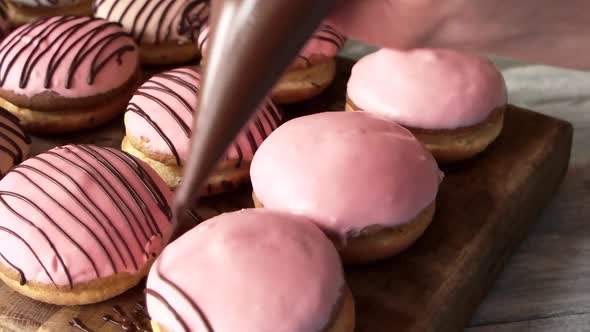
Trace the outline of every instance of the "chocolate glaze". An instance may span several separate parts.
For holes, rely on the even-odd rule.
[[[108,260],[113,274],[119,272],[114,261],[121,261],[126,268],[131,264],[138,270],[138,263],[131,251],[131,246],[135,244],[148,258],[153,254],[145,251],[144,244],[153,236],[163,237],[149,208],[137,193],[137,189],[122,174],[121,170],[113,167],[103,155],[109,155],[121,161],[137,178],[164,214],[170,217],[171,211],[162,192],[143,167],[132,156],[107,148],[79,145],[62,147],[63,153],[47,152],[31,159],[47,166],[58,173],[72,186],[76,188],[74,193],[70,189],[35,166],[27,165],[17,166],[12,172],[24,178],[36,191],[55,204],[57,208],[69,216],[91,236]],[[53,241],[47,235],[38,224],[45,222],[56,228],[76,249],[81,252],[92,266],[96,277],[103,277],[99,273],[95,262],[81,244],[52,218],[50,211],[44,211],[29,198],[13,192],[0,191],[0,203],[21,220],[39,232],[51,248],[68,279],[70,288],[74,286],[69,270]],[[110,220],[87,193],[81,183],[51,162],[56,159],[62,160],[87,176],[86,181],[90,180],[110,198],[113,208],[118,211],[124,224]],[[42,177],[63,191],[71,200],[72,206],[76,206],[86,213],[99,228],[114,248],[114,252],[109,251],[91,227],[85,224],[71,212],[69,207],[62,204],[52,197],[29,176],[34,175]],[[4,198],[6,197],[19,200],[38,212],[43,217],[39,220],[29,220],[13,209]],[[11,235],[25,244],[54,285],[53,279],[47,267],[43,265],[32,245],[16,232],[0,225],[0,231]],[[126,204],[126,196],[133,201],[135,209],[141,212],[141,217],[147,219],[148,228],[144,229],[137,217]],[[20,275],[21,286],[27,283],[26,277],[20,268],[7,260],[4,254],[0,253],[4,261]],[[136,241],[125,241],[119,228],[123,225],[129,228]],[[124,189],[125,193],[118,193],[112,180],[107,180],[101,173],[107,173]],[[93,164],[87,162],[90,158],[97,161]]]
[[[141,0],[143,4],[138,13],[134,16],[131,27],[126,27],[130,32],[139,44],[143,43],[144,36],[149,24],[154,20],[158,19],[155,44],[159,44],[170,39],[170,35],[174,29],[181,35],[188,37],[194,41],[195,35],[209,18],[209,9],[208,0],[184,0],[187,4],[182,9],[181,13],[175,12],[171,10],[172,5],[181,0]],[[102,7],[108,8],[108,13],[105,18],[107,20],[122,23],[128,15],[132,15],[130,9],[135,3],[131,0],[124,9],[121,15],[115,18],[114,13],[119,7],[125,6],[125,4],[119,0],[97,0],[93,2],[93,9],[95,13]],[[180,24],[176,26],[173,23],[177,21],[171,18],[177,15],[181,15]],[[159,16],[154,13],[163,8],[162,15]],[[172,23],[165,26],[164,23],[168,17]],[[164,34],[165,38],[162,38],[162,29],[166,29]]]
[[[200,115],[195,124],[196,133],[192,138],[191,157],[188,162],[182,182],[175,196],[175,213],[172,236],[176,236],[176,230],[179,224],[189,224],[191,219],[185,212],[201,195],[202,185],[228,147],[251,117],[260,103],[283,74],[285,70],[320,24],[334,4],[335,0],[318,1],[314,0],[285,1],[279,0],[253,0],[249,1],[233,0],[218,0],[212,2],[212,33],[206,57],[205,78],[200,101]]]
[[[45,70],[44,87],[50,90],[54,75],[57,69],[73,51],[77,49],[69,63],[67,76],[63,78],[64,86],[68,89],[72,88],[72,80],[75,75],[86,75],[87,84],[92,85],[96,77],[108,62],[115,60],[121,65],[123,54],[134,51],[136,47],[128,34],[122,31],[105,33],[106,29],[119,24],[87,17],[59,16],[40,20],[25,26],[13,32],[14,38],[0,44],[0,69],[0,86],[3,86],[7,78],[11,75],[19,75],[12,72],[14,59],[26,49],[33,49],[20,75],[19,87],[23,89],[27,86],[32,74],[37,70]],[[58,27],[72,22],[76,22],[61,35],[50,43],[44,42]],[[73,34],[88,25],[97,21],[104,22],[81,36],[70,44]],[[130,43],[125,44],[109,54],[105,54],[106,48],[116,40],[128,38]],[[87,57],[93,54],[91,70],[87,73],[78,72],[78,68]],[[46,68],[38,69],[37,65],[40,59],[49,54],[50,58],[50,65]],[[49,21],[47,28],[40,33],[33,33],[34,29]],[[8,63],[9,56],[16,50],[16,56]],[[81,48],[71,47],[73,45],[81,45]],[[17,49],[18,45],[22,47]]]

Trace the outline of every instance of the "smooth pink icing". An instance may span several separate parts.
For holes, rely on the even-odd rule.
[[[130,32],[139,43],[153,43],[165,41],[175,41],[181,44],[191,42],[197,38],[202,23],[207,20],[209,13],[209,2],[200,0],[95,0],[94,16],[111,21],[121,23],[126,31]],[[187,16],[192,22],[192,27],[188,32],[182,31],[181,26],[186,9],[190,9]]]
[[[433,157],[416,139],[409,131],[391,122],[363,112],[327,112],[291,120],[279,128],[261,145],[252,162],[251,175],[254,192],[265,207],[306,216],[316,221],[320,227],[328,233],[338,235],[344,240],[349,234],[356,234],[369,226],[395,226],[409,222],[435,200],[442,175]]]
[[[368,112],[383,116],[405,126],[428,129],[453,129],[475,125],[485,120],[495,108],[505,105],[507,101],[507,93],[505,83],[502,76],[492,63],[486,59],[475,55],[448,50],[434,49],[421,49],[410,51],[402,51],[383,49],[360,60],[353,68],[351,77],[348,83],[348,95],[355,105]]]
[[[158,131],[158,129],[167,137],[180,157],[182,163],[187,161],[190,148],[190,138],[173,115],[177,116],[182,124],[192,130],[193,124],[193,119],[198,103],[198,96],[196,92],[200,89],[200,74],[197,70],[190,68],[179,68],[155,76],[142,85],[131,101],[125,116],[125,122],[127,134],[139,140],[144,141],[145,146],[153,153],[168,155],[173,154],[167,142]],[[279,126],[282,119],[282,114],[270,99],[267,99],[227,152],[226,159],[234,160],[239,159],[249,161],[251,160],[257,148],[268,135]],[[144,118],[131,110],[142,109],[154,125]],[[174,93],[161,91],[163,86],[171,89]]]
[[[165,298],[193,332],[206,331],[202,318],[170,283],[164,281],[158,274],[158,270],[196,304],[214,332],[252,331],[261,332],[290,331],[309,332],[319,332],[330,323],[332,313],[345,286],[341,263],[334,247],[318,228],[304,218],[263,209],[251,209],[222,215],[209,220],[195,228],[167,247],[151,269],[146,288],[156,291]],[[152,319],[170,331],[183,331],[182,326],[168,309],[152,296],[147,295],[147,306]]]
[[[115,56],[110,58],[98,73],[92,85],[87,83],[88,75],[93,65],[93,61],[102,47],[94,47],[82,61],[73,77],[72,87],[67,90],[65,81],[77,53],[82,49],[84,42],[74,43],[80,38],[106,23],[106,21],[81,17],[69,21],[52,28],[55,22],[64,17],[57,16],[33,25],[25,25],[12,32],[0,44],[0,59],[5,58],[4,62],[0,62],[0,77],[6,76],[6,80],[0,88],[25,96],[30,97],[46,92],[51,92],[67,98],[77,98],[91,96],[107,92],[119,87],[129,80],[137,72],[138,62],[138,53],[134,42],[129,36],[120,36],[103,49],[97,63],[104,61],[116,50],[123,46],[130,45],[136,48],[132,51],[123,53],[120,58]],[[66,50],[70,50],[56,68],[49,90],[44,86],[51,59],[59,57]],[[26,87],[22,88],[19,85],[22,72],[32,61],[26,62],[31,56],[35,57],[42,54],[32,69],[32,73]],[[94,35],[92,41],[95,42],[112,33],[122,33],[121,28],[113,24]],[[84,22],[89,22],[76,32],[68,37],[64,45],[59,49],[64,36],[69,28]],[[29,42],[33,41],[37,46],[40,34],[55,29],[42,42],[36,53],[34,47],[25,48]],[[26,30],[30,30],[24,36],[20,35]]]
[[[304,66],[314,58],[321,57],[332,58],[336,56],[346,41],[346,37],[341,34],[332,27],[328,25],[322,25],[314,34],[306,44],[292,64],[290,68],[298,68]],[[207,47],[210,30],[209,26],[207,24],[201,31],[198,38],[198,43],[202,53],[204,53]]]
[[[43,234],[8,210],[8,206],[42,230],[54,244],[71,275],[74,284],[89,282],[97,278],[89,259],[44,216],[29,204],[5,193],[12,192],[25,197],[36,205],[60,226],[85,250],[96,264],[100,277],[107,277],[115,272],[108,260],[108,256],[88,230],[80,225],[72,215],[94,232],[109,253],[113,256],[116,269],[120,272],[137,272],[125,248],[125,244],[129,246],[132,256],[137,260],[138,268],[142,268],[148,257],[144,256],[143,248],[149,255],[161,252],[162,237],[149,229],[149,218],[136,204],[132,197],[109,169],[100,165],[96,158],[82,151],[81,146],[59,147],[38,156],[74,179],[79,184],[78,188],[62,174],[36,158],[29,159],[6,176],[0,183],[0,252],[4,258],[0,258],[1,263],[8,266],[7,260],[23,271],[27,280],[52,285],[51,281],[28,247],[16,237],[1,229],[10,229],[29,243],[57,285],[64,286],[69,285],[65,270]],[[130,184],[130,188],[148,208],[163,235],[168,231],[169,219],[158,207],[146,185],[126,164],[101,148],[86,146],[103,156],[113,168],[117,169]],[[161,179],[143,162],[137,161],[164,195],[167,203],[171,203],[171,193]],[[112,187],[106,186],[105,192],[87,174],[51,153],[57,154],[83,167],[86,171],[95,176],[100,173]],[[122,209],[130,220],[136,220],[131,223],[133,232],[106,192],[120,194],[129,210]],[[97,219],[95,219],[59,186],[41,175],[36,170],[45,173],[69,190]],[[45,195],[41,190],[30,183],[22,174],[29,178],[53,198],[70,211],[71,215]],[[93,166],[94,170],[75,157],[75,153]],[[117,257],[114,242],[121,251],[123,260]],[[121,234],[122,242],[113,228],[109,226],[109,220]],[[126,156],[118,150],[108,149],[120,157]],[[82,190],[94,204],[90,204],[84,197]],[[146,237],[142,237],[138,224],[144,230]],[[113,238],[113,242],[109,241],[108,234]],[[138,235],[137,243],[133,234]],[[99,225],[104,225],[105,232]]]
[[[62,7],[75,5],[81,2],[80,0],[7,0],[14,3],[25,6],[30,7]]]

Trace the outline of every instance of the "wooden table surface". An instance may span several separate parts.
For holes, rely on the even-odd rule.
[[[590,72],[567,70],[500,59],[493,59],[503,73],[508,86],[510,103],[569,121],[574,125],[574,144],[569,171],[560,191],[554,201],[546,210],[539,221],[531,230],[527,238],[506,265],[495,285],[478,309],[466,332],[554,332],[590,332]],[[373,49],[356,43],[350,43],[344,51],[347,57],[357,58]]]

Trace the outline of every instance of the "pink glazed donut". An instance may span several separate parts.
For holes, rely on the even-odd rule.
[[[400,51],[383,49],[360,60],[353,68],[347,91],[347,111],[364,111],[384,117],[408,128],[433,154],[439,162],[444,163],[468,159],[485,150],[499,135],[503,126],[504,113],[507,101],[507,91],[502,75],[490,61],[476,55],[441,49],[421,49],[410,51]]]
[[[120,28],[118,24],[87,17],[57,16],[20,27],[7,36],[0,44],[0,106],[17,116],[25,128],[33,132],[50,133],[62,133],[94,127],[106,122],[123,112],[136,87],[140,84],[141,76],[138,59],[137,47],[132,38]]]
[[[311,219],[333,239],[346,263],[368,263],[389,257],[407,248],[417,240],[429,226],[435,212],[435,201],[442,175],[433,157],[410,132],[394,123],[363,112],[327,112],[291,120],[279,128],[261,145],[252,162],[251,173],[255,205],[305,216]]]
[[[14,169],[0,181],[0,278],[9,286],[22,294],[37,300],[58,305],[79,305],[103,301],[122,293],[134,286],[148,273],[151,264],[162,249],[162,239],[168,235],[171,212],[169,206],[172,194],[159,177],[143,162],[114,149],[80,145],[69,145],[56,148],[26,161]]]
[[[186,63],[197,59],[199,55],[199,50],[197,46],[197,38],[200,30],[209,18],[209,1],[201,0],[94,0],[94,10],[95,16],[110,21],[120,23],[127,32],[131,33],[140,46],[140,58],[142,63],[156,65]]]
[[[304,47],[289,67],[284,75],[274,88],[272,94],[272,99],[279,104],[289,104],[304,101],[312,98],[320,94],[328,88],[335,78],[336,70],[336,66],[335,57],[344,45],[346,41],[346,37],[328,25],[322,25]],[[209,34],[209,27],[207,26],[202,29],[198,39],[199,46],[203,55],[205,55]]]
[[[177,188],[181,183],[184,166],[188,159],[194,115],[198,113],[198,94],[201,83],[201,75],[198,70],[188,67],[175,69],[155,75],[140,87],[130,102],[125,115],[126,136],[122,144],[122,149],[148,163],[165,181],[172,188]],[[249,182],[249,167],[255,151],[268,135],[281,124],[283,117],[282,113],[269,98],[261,104],[258,111],[231,147],[215,173],[209,179],[205,194],[210,195],[231,191],[243,184]]]
[[[42,19],[54,16],[64,15],[87,16],[91,16],[92,12],[91,8],[92,0],[6,0],[8,3],[9,14],[10,20],[13,24],[18,26],[36,21]]]
[[[151,269],[147,284],[147,305],[154,331],[177,332],[225,332],[246,331],[269,332],[279,331],[316,332],[352,332],[354,328],[354,306],[352,296],[346,284],[337,251],[321,231],[305,218],[263,209],[251,209],[221,215],[206,221],[187,233],[167,247]]]

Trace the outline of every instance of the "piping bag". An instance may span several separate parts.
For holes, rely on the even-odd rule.
[[[190,157],[184,168],[183,180],[176,193],[175,198],[170,236],[165,241],[165,245],[195,225],[190,210],[196,203],[202,192],[204,182],[234,140],[297,54],[330,11],[337,0],[212,0],[210,25],[212,29],[204,69],[204,80],[201,92],[198,117],[195,124],[191,141]]]

